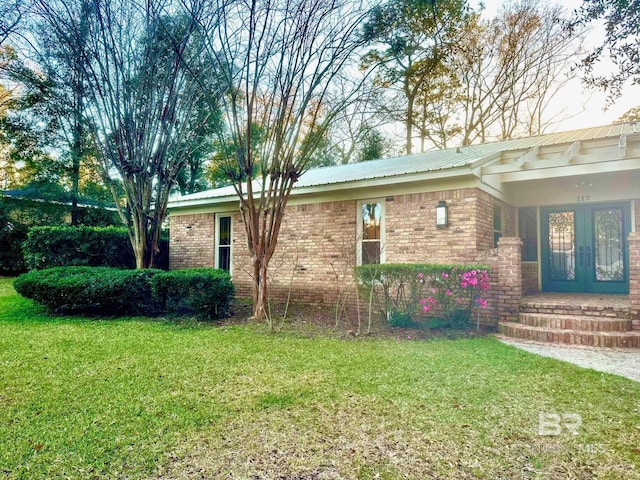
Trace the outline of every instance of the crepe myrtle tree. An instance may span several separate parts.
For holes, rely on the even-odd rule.
[[[275,251],[286,206],[293,186],[310,165],[326,137],[326,133],[340,110],[356,95],[358,82],[350,92],[337,91],[337,79],[348,70],[357,73],[355,54],[363,42],[359,27],[367,16],[362,3],[346,0],[221,0],[211,3],[215,13],[205,17],[212,21],[202,25],[207,34],[209,59],[217,71],[221,91],[225,92],[221,102],[226,129],[218,140],[223,154],[217,165],[231,181],[238,197],[251,261],[251,275],[253,283],[253,317],[266,320],[268,313],[268,279],[269,263]]]
[[[57,41],[67,43],[76,50],[80,44],[86,61],[82,62],[86,96],[84,100],[86,125],[95,144],[104,180],[110,186],[122,220],[128,229],[138,268],[149,268],[155,265],[162,224],[166,216],[169,195],[178,175],[188,161],[202,146],[211,127],[208,115],[202,115],[202,104],[212,105],[215,94],[209,91],[206,96],[200,87],[201,79],[211,77],[210,64],[199,62],[197,56],[203,50],[197,46],[203,38],[198,34],[204,1],[152,0],[38,0],[37,7],[39,14],[50,27]],[[82,12],[83,22],[78,21],[78,12]]]

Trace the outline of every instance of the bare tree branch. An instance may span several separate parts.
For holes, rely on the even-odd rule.
[[[37,0],[38,13],[55,33],[57,39],[83,54],[82,73],[86,88],[84,117],[102,161],[103,178],[110,184],[122,218],[126,224],[139,268],[154,266],[162,224],[165,218],[169,193],[180,171],[194,152],[207,129],[208,119],[198,114],[204,94],[199,85],[204,77],[213,76],[210,65],[197,61],[200,50],[198,31],[203,10],[201,1],[192,0],[189,15],[173,0],[149,0],[142,2],[123,0]],[[124,193],[124,202],[117,194],[113,181],[121,182]]]
[[[333,82],[343,70],[353,63],[354,53],[361,45],[359,26],[366,15],[360,3],[346,0],[240,0],[216,3],[215,9],[223,16],[211,25],[206,25],[210,60],[223,72],[219,76],[220,90],[225,91],[223,106],[228,134],[219,138],[228,153],[223,163],[227,175],[234,180],[234,187],[239,198],[253,266],[254,292],[254,316],[265,318],[267,303],[267,278],[268,266],[276,247],[282,219],[291,190],[298,179],[307,169],[326,132],[351,95],[342,96],[338,102]]]

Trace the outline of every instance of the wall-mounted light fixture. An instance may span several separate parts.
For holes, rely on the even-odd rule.
[[[447,227],[448,225],[448,208],[444,200],[440,200],[436,208],[436,226],[440,228]]]

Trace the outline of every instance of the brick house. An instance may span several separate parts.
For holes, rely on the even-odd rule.
[[[416,154],[403,157],[315,169],[303,174],[292,193],[272,266],[272,296],[285,295],[290,288],[296,301],[333,305],[339,294],[354,285],[351,275],[354,265],[367,262],[486,263],[492,267],[492,287],[487,320],[499,324],[505,334],[535,339],[600,345],[640,347],[640,199],[640,124],[627,123]],[[250,296],[249,259],[234,189],[227,187],[176,198],[170,202],[170,265],[172,269],[204,266],[230,269],[240,295]],[[446,207],[446,225],[436,225],[436,206]]]

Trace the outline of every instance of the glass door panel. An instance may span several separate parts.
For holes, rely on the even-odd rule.
[[[564,211],[562,212],[550,212],[548,216],[548,247],[549,275],[552,280],[557,281],[568,281],[575,280],[575,226],[575,211]]]
[[[612,282],[621,281],[626,278],[626,273],[624,243],[622,240],[624,233],[623,213],[621,209],[598,209],[593,211],[595,271],[595,277],[597,281],[606,282]]]

